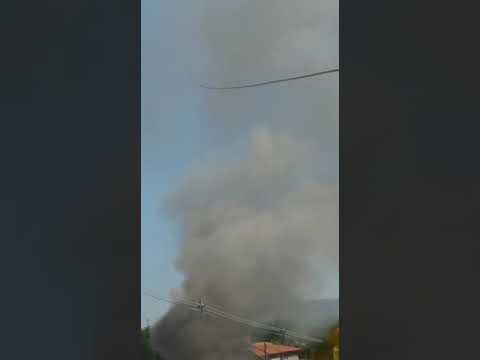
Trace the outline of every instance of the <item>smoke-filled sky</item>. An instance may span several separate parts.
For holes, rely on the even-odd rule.
[[[338,67],[338,0],[242,0],[227,2],[218,0],[186,1],[144,0],[142,4],[142,287],[161,296],[168,296],[172,289],[180,287],[182,279],[203,268],[202,275],[186,285],[191,293],[204,291],[202,280],[216,277],[230,260],[235,273],[227,277],[240,287],[255,266],[254,259],[265,261],[265,277],[272,276],[277,260],[290,270],[282,272],[284,280],[278,290],[287,284],[302,298],[337,298],[338,291],[338,75],[334,74],[265,87],[219,92],[202,89],[199,84],[222,85],[268,80]],[[166,311],[167,306],[142,295],[142,325],[157,320]],[[200,255],[207,251],[213,252],[216,267],[207,268],[210,258]],[[245,295],[244,302],[254,302]]]

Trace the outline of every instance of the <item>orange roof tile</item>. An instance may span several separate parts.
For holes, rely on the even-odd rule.
[[[251,351],[256,355],[260,357],[265,357],[265,345],[266,347],[266,351],[268,356],[274,355],[294,353],[302,352],[302,349],[295,347],[270,343],[270,342],[259,342],[251,344]]]

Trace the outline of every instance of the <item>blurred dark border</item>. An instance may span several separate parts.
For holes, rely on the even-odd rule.
[[[341,356],[345,359],[457,359],[478,357],[477,327],[479,314],[478,276],[479,272],[478,212],[480,201],[479,132],[478,69],[476,12],[464,2],[414,1],[410,0],[393,2],[341,0],[340,53],[341,57],[340,90],[340,224],[341,280],[340,284]]]
[[[2,316],[2,328],[7,334],[2,343],[1,357],[11,359],[135,359],[140,357],[140,44],[140,2],[130,0],[78,1],[49,0],[45,1],[7,1],[1,5],[1,78],[0,111],[1,125],[1,178],[2,302],[6,315]]]

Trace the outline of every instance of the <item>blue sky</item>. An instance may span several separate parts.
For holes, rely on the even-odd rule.
[[[283,89],[266,89],[228,95],[209,95],[198,85],[202,82],[217,82],[221,76],[222,63],[210,60],[216,49],[207,52],[195,23],[206,6],[217,6],[220,15],[225,14],[240,4],[254,4],[248,0],[226,3],[219,0],[189,1],[143,0],[142,5],[142,236],[141,269],[142,287],[160,296],[167,297],[171,289],[179,285],[182,278],[175,270],[173,264],[176,255],[178,242],[174,225],[162,212],[162,207],[168,194],[177,189],[183,178],[188,175],[192,167],[212,155],[235,156],[236,149],[245,142],[251,128],[257,124],[259,115],[264,119],[289,114],[298,121],[303,121],[297,114],[304,105],[303,101],[308,95],[299,93],[297,99]],[[326,54],[332,53],[334,57],[325,55],[326,42],[311,43],[312,34],[303,29],[297,35],[290,48],[277,55],[273,64],[267,55],[254,50],[260,48],[249,33],[244,38],[238,35],[233,22],[222,16],[214,16],[213,20],[218,21],[217,34],[221,33],[219,27],[233,25],[230,36],[236,37],[235,42],[244,47],[251,58],[243,56],[234,65],[229,81],[244,79],[269,80],[291,74],[317,71],[338,61],[335,47]],[[164,313],[168,306],[146,296],[141,295],[142,327],[149,318],[151,324]],[[330,162],[337,162],[335,134],[336,128],[327,121],[326,130],[321,133],[328,148],[323,152]],[[272,110],[272,104],[283,102],[287,98],[292,101],[288,107]],[[327,175],[336,179],[336,164],[328,168]],[[307,91],[324,91],[316,85],[307,85]],[[317,2],[313,0],[302,0],[297,4],[310,5]],[[277,3],[287,6],[288,0],[282,0]],[[325,102],[331,102],[332,96],[327,94]],[[260,34],[262,29],[249,29]],[[269,41],[268,34],[261,41]],[[238,23],[238,29],[242,29],[243,23]],[[285,39],[293,36],[286,32]],[[210,20],[214,29],[217,24]],[[259,65],[245,67],[253,63]],[[219,103],[219,110],[214,107]],[[305,125],[310,126],[307,119]]]
[[[174,271],[172,260],[176,252],[176,246],[174,226],[160,211],[166,195],[174,189],[191,162],[196,159],[202,146],[199,140],[202,130],[199,115],[195,110],[195,98],[187,93],[181,94],[185,87],[185,75],[179,62],[182,58],[179,53],[178,37],[172,35],[178,28],[168,12],[176,10],[165,1],[142,1],[142,221],[142,266],[141,273],[143,289],[149,289],[160,296],[165,296],[172,287],[177,287],[182,277]],[[166,305],[142,295],[141,301],[142,309],[142,325],[146,324],[147,318],[154,321],[166,311]]]

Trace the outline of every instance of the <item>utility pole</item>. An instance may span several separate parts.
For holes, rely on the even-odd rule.
[[[202,299],[200,299],[198,305],[198,307],[201,313],[204,313],[205,308],[205,304],[202,301]]]
[[[265,341],[264,344],[264,351],[265,357],[264,355],[264,360],[268,360],[267,351],[267,345]]]

